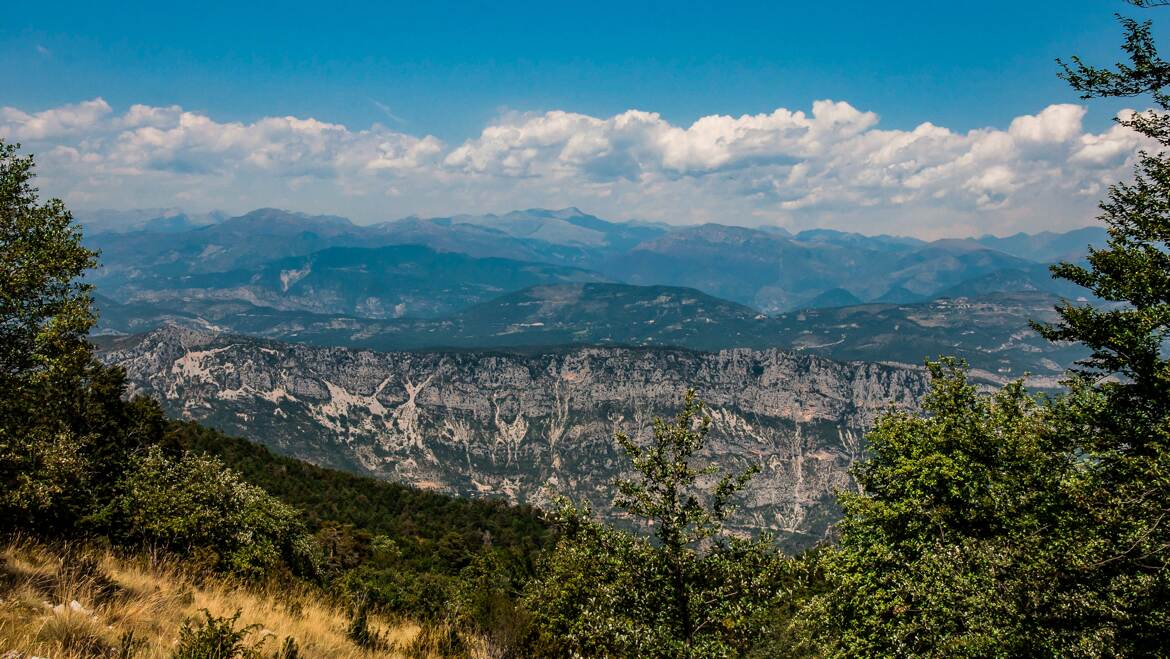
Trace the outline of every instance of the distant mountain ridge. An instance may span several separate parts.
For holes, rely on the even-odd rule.
[[[917,363],[925,356],[958,352],[993,379],[1012,378],[1026,371],[1054,378],[1074,357],[1038,339],[1026,323],[1049,318],[1058,297],[1077,298],[1084,291],[1049,276],[1047,257],[1061,255],[1076,259],[1105,236],[1102,230],[931,241],[819,229],[798,233],[714,224],[681,227],[608,221],[572,208],[552,211],[537,209],[494,215],[411,218],[361,227],[342,217],[263,209],[201,226],[164,231],[150,230],[92,234],[86,242],[103,250],[103,267],[92,276],[106,314],[100,332],[138,332],[168,321],[317,344],[392,349],[506,347],[562,345],[671,345],[699,349],[796,347],[836,357]],[[818,320],[797,326],[793,311],[829,311],[803,315]],[[837,311],[850,315],[849,327],[831,327]],[[912,320],[930,316],[934,325]]]
[[[796,233],[713,224],[683,227],[611,222],[571,209],[401,220],[363,227],[335,216],[262,209],[196,226],[145,218],[135,230],[91,234],[86,241],[103,250],[104,265],[95,275],[102,359],[125,368],[134,392],[157,396],[172,417],[192,418],[311,461],[450,493],[550,505],[549,484],[612,517],[607,487],[621,472],[614,431],[645,435],[652,416],[674,414],[681,392],[692,385],[711,406],[714,438],[703,458],[724,467],[761,469],[730,525],[738,531],[774,530],[789,548],[805,548],[821,540],[837,514],[832,493],[853,486],[848,469],[865,454],[864,436],[879,413],[892,407],[917,412],[926,384],[922,360],[950,354],[968,360],[974,380],[986,386],[1031,374],[1030,385],[1051,388],[1083,350],[1042,340],[1027,323],[1054,320],[1053,305],[1080,292],[1047,276],[1047,256],[1082,257],[1075,245],[1100,238],[1096,232],[932,241],[821,230]]]
[[[1029,273],[1027,289],[1069,295],[1068,287],[1044,277],[1044,266],[1057,259],[1081,259],[1090,244],[1102,244],[1105,231],[1096,227],[1067,232],[926,242],[911,238],[863,235],[823,229],[805,231],[793,236],[786,232],[715,224],[676,227],[656,224],[608,221],[572,208],[557,210],[532,209],[497,215],[462,215],[443,218],[407,218],[361,227],[337,216],[314,216],[266,208],[204,226],[161,233],[147,230],[94,234],[87,241],[103,250],[105,266],[95,279],[104,294],[130,302],[111,288],[130,280],[155,275],[167,277],[269,267],[274,262],[337,247],[369,249],[394,245],[422,245],[439,252],[456,252],[479,258],[501,258],[592,270],[596,281],[690,287],[773,314],[813,305],[839,306],[847,294],[859,301],[927,301],[980,278],[983,292],[1014,292],[1014,281],[995,285],[997,272]]]
[[[662,346],[708,351],[738,348],[766,349],[780,348],[838,359],[920,365],[923,359],[948,354],[965,358],[976,371],[975,379],[999,383],[1029,373],[1035,386],[1054,386],[1066,367],[1086,355],[1078,347],[1048,343],[1028,327],[1029,321],[1054,322],[1057,297],[1044,293],[1028,292],[905,304],[859,304],[799,311],[770,317],[748,307],[686,288],[605,283],[576,283],[534,286],[434,319],[375,319],[278,310],[230,300],[202,300],[177,311],[140,304],[126,306],[99,298],[102,313],[99,325],[105,332],[144,332],[170,322],[211,331],[226,331],[317,345],[387,350],[522,349],[579,346]]]
[[[102,210],[75,213],[75,219],[83,225],[88,233],[124,233],[135,232],[158,233],[175,233],[218,223],[231,216],[220,211],[190,214],[176,208],[157,209],[140,209],[124,211]]]
[[[240,300],[279,310],[332,314],[353,314],[365,318],[432,317],[467,307],[510,291],[541,284],[606,281],[605,277],[590,271],[571,267],[493,257],[478,258],[455,252],[442,252],[420,245],[388,245],[374,248],[331,247],[303,256],[295,256],[268,262],[254,267],[221,272],[144,276],[122,281],[115,294],[128,302],[174,303],[181,307],[195,300]]]

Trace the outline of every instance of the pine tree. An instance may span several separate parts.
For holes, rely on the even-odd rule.
[[[1083,542],[1096,549],[1072,576],[1078,587],[1091,589],[1096,604],[1086,615],[1106,620],[1115,628],[1118,647],[1128,654],[1166,651],[1165,621],[1170,618],[1170,397],[1170,153],[1170,63],[1159,57],[1150,22],[1118,17],[1125,33],[1123,48],[1128,60],[1111,68],[1092,67],[1078,58],[1062,64],[1062,77],[1085,98],[1133,97],[1152,100],[1154,108],[1118,117],[1117,121],[1148,139],[1149,147],[1139,154],[1132,181],[1112,185],[1099,215],[1109,230],[1108,246],[1090,251],[1087,267],[1066,262],[1052,268],[1056,276],[1087,287],[1105,306],[1063,304],[1059,309],[1059,323],[1037,327],[1049,340],[1081,342],[1093,351],[1079,366],[1073,387],[1095,395],[1081,397],[1076,410],[1081,416],[1079,451],[1093,467],[1080,499],[1086,527]],[[1157,4],[1138,0],[1137,6]]]

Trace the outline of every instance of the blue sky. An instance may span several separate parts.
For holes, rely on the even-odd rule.
[[[18,118],[98,99],[108,105],[107,123],[137,105],[181,109],[221,124],[251,126],[267,117],[309,118],[358,133],[379,123],[385,131],[441,144],[432,156],[449,164],[451,152],[484,136],[485,129],[556,111],[606,120],[631,110],[651,111],[667,125],[684,129],[705,116],[769,115],[780,108],[810,114],[814,101],[831,99],[879,118],[868,129],[911,131],[927,122],[959,135],[987,127],[1006,131],[1013,120],[1062,103],[1084,106],[1077,134],[1104,134],[1115,111],[1140,102],[1085,104],[1056,77],[1054,58],[1077,53],[1096,63],[1118,59],[1119,30],[1111,15],[1118,11],[1160,18],[1159,10],[1136,10],[1120,2],[996,3],[865,2],[801,3],[474,3],[286,4],[251,8],[215,2],[197,6],[168,3],[19,3],[6,9],[0,28],[0,106],[9,109],[9,139],[21,137]],[[285,198],[305,206],[373,220],[396,214],[504,210],[529,204],[576,203],[622,217],[653,215],[655,190],[688,177],[687,213],[669,211],[677,220],[889,228],[907,214],[907,232],[1005,230],[1031,217],[1038,226],[1083,224],[1092,216],[1092,202],[1045,213],[1004,207],[998,190],[981,202],[899,212],[896,192],[885,195],[881,212],[862,212],[869,200],[795,207],[780,176],[807,157],[804,151],[769,154],[770,180],[757,153],[745,160],[718,159],[704,169],[691,161],[638,188],[625,184],[646,177],[647,169],[629,170],[607,132],[610,155],[576,182],[536,169],[493,171],[479,160],[473,175],[497,178],[494,187],[477,178],[452,178],[445,189],[423,190],[396,163],[372,202],[370,187],[348,183],[327,194],[305,162],[290,170],[243,172],[260,192],[250,197],[214,181],[172,182],[153,196],[129,189],[124,197],[79,189],[77,171],[48,176],[47,189],[82,207],[140,205],[242,207]],[[25,133],[25,144],[43,152],[99,138],[80,130]],[[216,170],[204,148],[198,158],[142,157],[155,171]],[[607,181],[617,186],[589,195],[581,190]],[[918,228],[926,215],[946,216],[930,228]],[[242,170],[228,163],[218,168],[238,179]],[[530,182],[535,174],[550,182],[538,191]],[[113,145],[109,125],[100,134]]]
[[[390,120],[371,98],[416,130],[448,139],[471,137],[502,108],[522,110],[566,109],[601,116],[633,108],[655,110],[677,124],[715,113],[739,115],[807,105],[812,99],[838,98],[880,113],[888,127],[910,127],[926,119],[957,129],[995,125],[1048,104],[1077,98],[1055,76],[1054,58],[1077,53],[1115,60],[1119,34],[1111,14],[1128,8],[1121,3],[1097,0],[1054,3],[1001,2],[658,3],[438,2],[343,4],[293,2],[240,8],[240,3],[206,3],[198,8],[180,3],[18,3],[6,9],[0,33],[0,51],[5,62],[4,104],[35,108],[100,96],[114,104],[176,104],[209,111],[224,119],[245,120],[272,114],[290,114],[359,125]]]

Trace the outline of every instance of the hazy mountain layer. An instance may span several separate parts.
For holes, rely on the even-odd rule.
[[[315,344],[393,350],[437,348],[512,348],[579,345],[671,346],[700,350],[783,348],[838,359],[921,364],[923,359],[952,354],[968,360],[980,380],[998,382],[1031,373],[1033,385],[1051,386],[1069,365],[1086,354],[1079,348],[1048,343],[1029,328],[1029,321],[1053,322],[1057,297],[1041,293],[1003,294],[911,304],[868,304],[794,312],[769,318],[748,307],[683,288],[593,283],[531,287],[438,319],[369,320],[353,316],[320,315],[276,310],[241,302],[213,300],[187,301],[181,311],[153,311],[149,305],[122,306],[99,299],[102,316],[100,327],[108,331],[139,332],[170,322]]]
[[[538,284],[570,282],[604,281],[600,274],[576,268],[498,258],[476,258],[460,253],[436,251],[419,245],[393,245],[375,248],[333,247],[307,255],[277,260],[252,268],[213,273],[144,276],[125,281],[111,292],[109,283],[104,288],[108,295],[115,295],[128,302],[154,302],[162,306],[190,310],[192,302],[207,300],[237,300],[282,311],[304,311],[323,314],[351,314],[365,318],[427,317],[449,313],[509,292]]]
[[[368,318],[393,317],[400,303],[406,316],[428,316],[474,304],[487,298],[464,290],[482,283],[464,267],[424,269],[429,289],[409,291],[398,280],[414,263],[411,250],[378,251],[390,245],[417,245],[439,252],[590,270],[592,274],[556,275],[537,281],[516,277],[482,281],[483,287],[502,294],[537,283],[614,280],[632,284],[689,287],[772,314],[800,308],[839,306],[857,301],[918,302],[944,295],[964,295],[1033,290],[1076,296],[1078,292],[1052,280],[1045,266],[1056,259],[1081,259],[1088,245],[1102,243],[1102,230],[928,242],[907,238],[863,235],[824,230],[805,231],[793,236],[783,231],[709,224],[683,227],[606,221],[574,209],[521,211],[500,215],[411,218],[361,227],[342,218],[264,209],[199,227],[175,214],[151,220],[134,219],[136,230],[93,234],[86,242],[103,250],[103,267],[93,276],[100,292],[120,302],[195,298],[234,299],[277,309],[349,313]],[[349,264],[336,264],[334,281],[303,282],[303,296],[283,288],[311,262],[324,263],[338,256],[337,248],[351,248]],[[404,289],[397,303],[378,290]]]

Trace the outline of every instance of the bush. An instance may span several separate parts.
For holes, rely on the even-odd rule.
[[[259,579],[280,567],[301,576],[315,576],[318,571],[318,558],[315,543],[300,520],[297,511],[272,497],[259,488],[248,484],[214,458],[186,454],[177,460],[168,457],[156,446],[134,460],[103,516],[113,532],[129,540],[159,544],[188,555],[209,551],[215,568],[248,579]]]
[[[472,656],[471,650],[460,628],[449,622],[424,623],[417,635],[402,649],[403,655],[409,659],[428,659],[434,656],[460,659]]]
[[[534,633],[530,614],[516,604],[521,590],[520,581],[494,552],[485,552],[474,557],[470,565],[462,571],[455,587],[449,607],[449,616],[459,627],[482,639],[489,657],[529,656],[528,646]]]
[[[613,656],[648,656],[662,654],[651,650],[673,646],[670,630],[652,614],[670,610],[670,603],[662,584],[666,578],[659,560],[648,541],[591,521],[587,516],[566,511],[562,539],[555,549],[545,556],[541,576],[529,584],[523,600],[525,608],[531,611],[536,629],[533,652],[544,655]]]
[[[177,647],[171,659],[252,659],[260,657],[259,644],[263,641],[253,644],[246,644],[245,639],[260,625],[250,625],[238,628],[236,626],[240,616],[239,610],[230,618],[212,616],[208,610],[202,609],[203,620],[197,623],[193,620],[187,620],[181,628]]]

